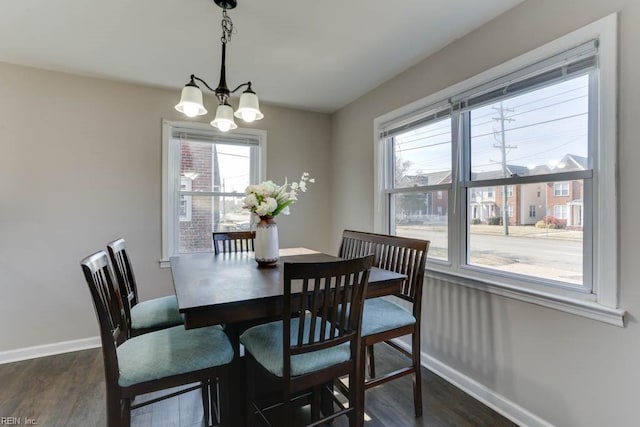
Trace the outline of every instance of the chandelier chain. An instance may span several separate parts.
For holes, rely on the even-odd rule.
[[[228,43],[231,39],[232,31],[233,33],[233,23],[231,19],[228,15],[226,10],[223,8],[223,18],[221,22],[223,33],[222,32],[221,42],[224,44]]]

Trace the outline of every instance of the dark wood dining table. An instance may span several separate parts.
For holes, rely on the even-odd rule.
[[[239,334],[245,326],[258,322],[262,319],[273,319],[281,316],[283,308],[283,267],[285,262],[319,262],[336,261],[337,257],[305,248],[280,249],[280,258],[276,266],[269,268],[258,268],[252,252],[236,253],[204,253],[184,254],[170,258],[174,286],[178,302],[179,310],[183,315],[187,329],[223,324],[235,351],[231,396],[234,416],[234,425],[243,425],[243,390],[244,384],[240,359]],[[366,298],[389,295],[400,292],[400,286],[407,276],[375,267],[371,269]]]

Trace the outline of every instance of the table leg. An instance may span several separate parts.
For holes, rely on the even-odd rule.
[[[237,324],[226,324],[225,329],[234,350],[234,358],[231,365],[230,386],[229,392],[231,400],[231,420],[233,426],[243,427],[246,423],[245,413],[245,386],[246,382],[244,377],[245,373],[243,364],[244,362],[240,355],[239,329]]]

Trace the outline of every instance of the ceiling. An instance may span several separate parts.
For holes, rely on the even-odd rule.
[[[516,5],[521,0],[292,0],[238,0],[238,7],[229,12],[234,24],[234,33],[227,49],[227,80],[230,88],[249,80],[262,101],[320,112],[332,112],[344,106],[443,47]],[[210,0],[15,0],[2,2],[0,9],[0,61],[77,74],[164,87],[181,88],[193,72],[214,87],[218,84],[220,62],[221,10]]]

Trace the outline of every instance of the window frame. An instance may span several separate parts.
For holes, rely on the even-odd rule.
[[[179,227],[180,220],[178,212],[179,195],[180,191],[175,189],[175,183],[179,182],[179,161],[180,157],[179,148],[170,142],[176,129],[183,129],[188,132],[203,134],[213,140],[217,138],[223,143],[231,137],[235,139],[244,137],[256,142],[258,147],[258,155],[252,166],[255,183],[266,180],[266,160],[267,132],[263,130],[239,128],[229,132],[223,133],[205,123],[162,120],[162,254],[159,262],[161,268],[170,267],[169,258],[178,254],[177,250],[176,231],[175,227]],[[186,195],[196,195],[211,196],[225,194],[216,192],[205,192],[191,193],[187,192]]]
[[[447,263],[429,261],[427,275],[463,285],[584,316],[623,327],[625,311],[619,308],[617,213],[618,203],[616,175],[617,161],[617,136],[616,131],[617,99],[617,14],[614,13],[538,48],[434,94],[376,118],[374,122],[374,168],[376,173],[374,209],[374,230],[378,232],[389,232],[389,213],[384,188],[384,140],[378,137],[382,128],[390,122],[427,110],[446,100],[496,79],[552,57],[594,39],[598,40],[599,95],[597,117],[597,141],[593,145],[590,157],[596,159],[592,181],[593,200],[585,200],[585,209],[588,203],[593,206],[592,224],[583,224],[592,230],[590,238],[584,244],[593,247],[592,258],[583,262],[591,262],[592,280],[592,289],[587,293],[572,289],[554,288],[544,285],[537,286],[529,281],[522,282],[494,274],[487,275],[469,268],[459,268],[465,254],[459,249],[465,247],[461,244]],[[466,217],[459,210],[454,213],[451,204],[454,197],[450,197],[450,212],[449,242],[465,239]],[[453,176],[459,176],[461,165],[454,161],[452,166],[458,169]],[[475,183],[470,187],[482,187],[483,183]],[[454,147],[460,145],[454,134]],[[459,191],[455,197],[461,198],[463,192]],[[459,199],[456,206],[463,206]],[[525,183],[527,178],[519,178]]]

